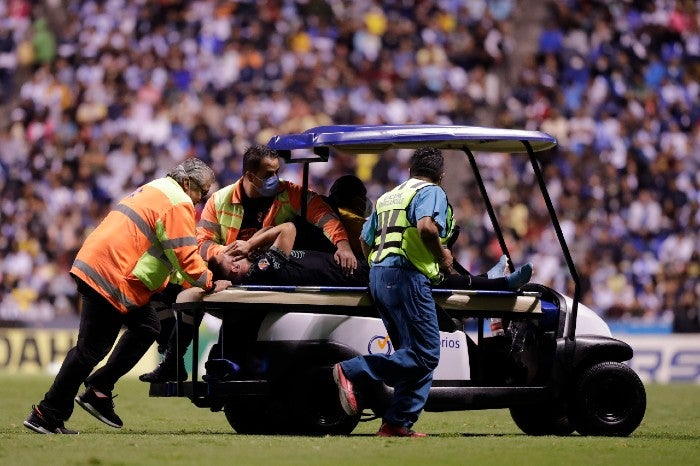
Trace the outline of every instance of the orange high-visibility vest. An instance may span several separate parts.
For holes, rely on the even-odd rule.
[[[145,305],[153,294],[166,286],[171,273],[176,271],[184,278],[184,287],[197,286],[210,290],[213,286],[212,275],[206,263],[198,253],[195,235],[195,213],[192,201],[179,184],[172,178],[161,178],[144,185],[122,200],[90,234],[78,253],[70,272],[81,279],[107,299],[113,306],[124,313]]]
[[[225,246],[231,244],[237,239],[242,223],[244,211],[242,204],[243,190],[242,178],[237,181],[215,192],[208,200],[202,212],[197,228],[197,242],[199,246],[201,255],[207,260],[221,252]],[[291,182],[280,180],[278,192],[267,215],[263,220],[263,227],[274,226],[292,220],[301,213],[301,208],[303,188]],[[341,221],[330,207],[316,193],[309,191],[307,197],[307,218],[309,222],[322,229],[326,237],[335,245],[340,241],[349,239]]]

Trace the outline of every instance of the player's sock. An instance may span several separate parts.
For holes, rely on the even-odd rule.
[[[507,255],[502,255],[499,260],[497,264],[492,267],[487,273],[487,277],[492,279],[493,278],[499,278],[505,276],[505,272],[507,265]]]
[[[526,283],[528,283],[532,275],[533,267],[532,263],[527,263],[517,269],[512,273],[506,277],[506,282],[507,280],[509,290],[516,290]]]

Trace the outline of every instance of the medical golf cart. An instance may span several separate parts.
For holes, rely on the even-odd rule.
[[[480,173],[477,156],[487,158],[495,152],[528,157],[574,286],[573,297],[565,296],[548,287],[532,283],[516,291],[434,290],[441,332],[441,354],[425,409],[432,412],[508,408],[516,425],[529,435],[563,435],[628,436],[640,425],[646,410],[645,388],[637,374],[624,363],[634,356],[630,345],[613,338],[607,325],[597,314],[580,302],[581,284],[543,178],[538,157],[557,144],[555,139],[544,132],[442,125],[348,126],[320,126],[298,134],[275,136],[267,144],[289,163],[303,163],[303,188],[308,189],[309,163],[326,163],[333,154],[381,153],[401,148],[412,149],[427,145],[441,148],[447,157],[465,154],[503,253],[511,258],[495,211]],[[248,349],[258,368],[255,376],[200,379],[198,332],[194,336],[189,380],[151,385],[149,395],[187,397],[197,406],[223,412],[236,433],[248,434],[342,435],[351,433],[360,421],[380,418],[387,406],[392,388],[380,383],[356,386],[361,413],[350,417],[342,409],[331,373],[332,364],[358,355],[382,352],[390,355],[394,349],[366,288],[280,286],[237,286],[196,300],[184,291],[175,306],[176,313],[207,313],[225,320],[246,313],[265,313],[256,342]],[[501,324],[504,331],[496,334],[488,330],[490,322]]]

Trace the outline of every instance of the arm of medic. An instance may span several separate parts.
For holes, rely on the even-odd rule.
[[[201,214],[200,221],[196,229],[196,240],[199,248],[199,252],[204,259],[208,260],[212,257],[224,251],[225,239],[221,236],[221,232],[216,215],[216,209],[213,194],[207,201]]]
[[[226,247],[225,253],[237,259],[245,257],[249,257],[251,253],[261,249],[266,249],[273,246],[288,256],[291,252],[296,236],[296,228],[292,222],[287,222],[276,226],[263,228],[257,232],[248,240],[237,240]]]
[[[166,255],[176,271],[182,277],[182,284],[184,288],[197,287],[213,292],[221,291],[232,284],[226,280],[213,281],[213,275],[199,253],[196,239],[192,234],[195,230],[195,217],[193,205],[184,203],[174,206],[170,213],[164,216],[162,220],[166,235],[176,244],[170,251],[166,248]]]
[[[347,232],[341,221],[330,206],[317,193],[309,192],[307,207],[307,217],[309,222],[322,229],[327,238],[335,245],[337,249],[334,255],[334,260],[341,268],[346,275],[352,274],[357,267],[357,260],[351,248],[348,238]]]
[[[453,264],[453,257],[450,250],[442,245],[439,235],[439,228],[433,217],[426,216],[417,220],[417,227],[422,241],[438,262],[440,269],[449,274],[452,270]]]

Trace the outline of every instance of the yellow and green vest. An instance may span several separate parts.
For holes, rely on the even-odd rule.
[[[435,184],[417,179],[411,179],[381,196],[376,202],[377,230],[369,257],[370,263],[378,263],[391,254],[405,257],[414,266],[434,283],[439,283],[444,277],[440,271],[438,262],[430,250],[425,246],[415,225],[411,224],[408,218],[408,207],[418,191]],[[446,233],[440,239],[443,245],[447,243],[453,232],[454,226],[452,206],[448,205]]]

